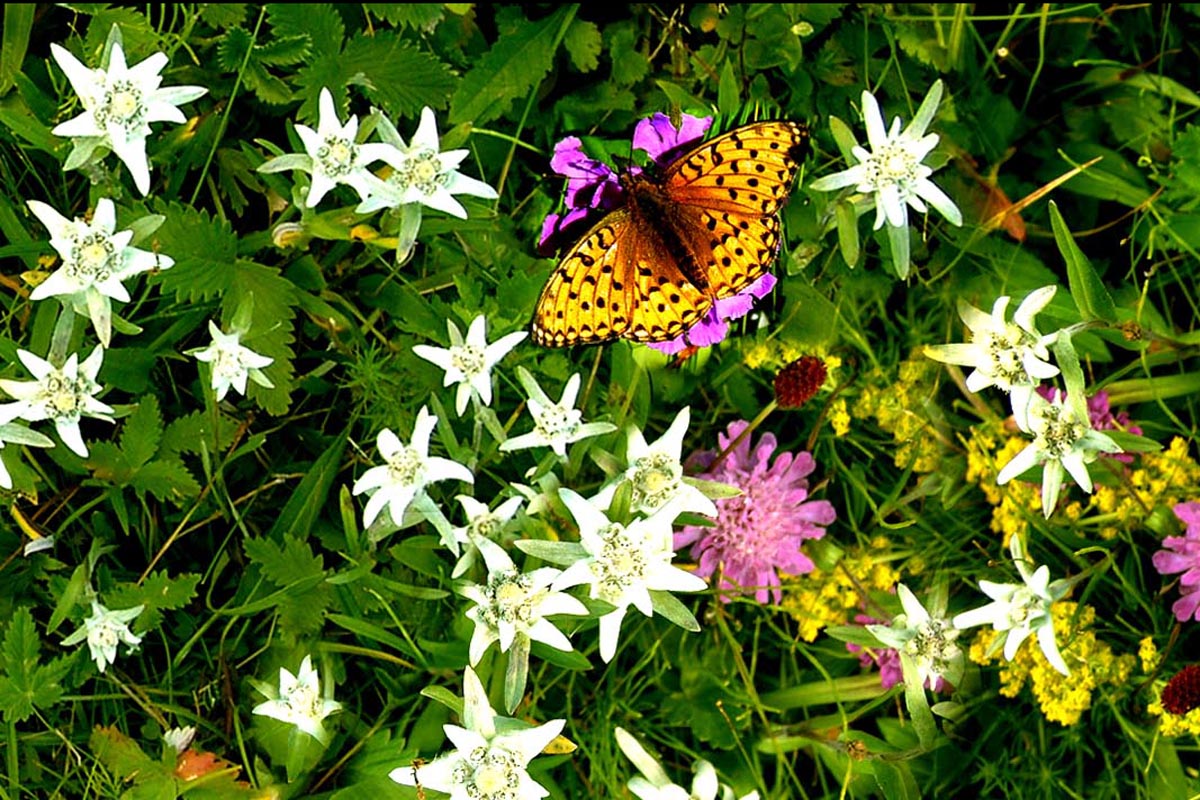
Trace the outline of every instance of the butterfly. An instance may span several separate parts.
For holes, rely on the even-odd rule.
[[[807,154],[809,134],[806,126],[786,120],[749,123],[703,142],[674,160],[657,176],[650,171],[621,174],[624,204],[605,215],[568,251],[550,277],[538,301],[532,327],[535,342],[553,347],[598,343],[623,338],[644,342],[668,341],[682,335],[706,316],[716,301],[739,293],[766,272],[779,250],[781,223],[778,215],[790,192],[802,158]]]

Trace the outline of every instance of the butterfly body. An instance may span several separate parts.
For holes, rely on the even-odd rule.
[[[674,340],[703,319],[716,301],[739,293],[762,275],[774,259],[780,245],[779,212],[787,198],[807,145],[808,133],[802,125],[790,122],[762,122],[745,125],[695,146],[656,174],[650,171],[622,173],[623,205],[607,214],[568,251],[544,288],[534,317],[533,336],[540,345],[556,346],[597,343],[619,338],[648,342]]]

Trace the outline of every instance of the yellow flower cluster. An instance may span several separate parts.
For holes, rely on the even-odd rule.
[[[1184,715],[1177,715],[1166,710],[1161,703],[1161,694],[1166,682],[1158,681],[1155,687],[1155,699],[1147,705],[1147,713],[1160,718],[1159,728],[1161,735],[1168,737],[1187,735],[1200,737],[1200,707],[1195,708]],[[1143,673],[1150,674],[1158,665],[1161,658],[1151,637],[1146,637],[1140,641],[1138,653]]]
[[[1189,455],[1187,441],[1176,436],[1164,451],[1141,454],[1132,466],[1127,483],[1112,486],[1098,485],[1086,506],[1074,502],[1067,510],[1069,514],[1087,521],[1092,514],[1098,515],[1091,520],[1100,525],[1099,532],[1104,539],[1115,538],[1120,532],[1140,528],[1156,507],[1171,508],[1178,503],[1192,499],[1195,487],[1200,484],[1200,465]]]
[[[859,419],[873,418],[881,429],[892,434],[896,445],[894,464],[902,468],[909,468],[918,473],[928,473],[937,469],[943,450],[927,416],[917,412],[933,394],[939,364],[923,357],[901,361],[895,381],[878,369],[866,377],[865,387],[850,410],[852,416]]]
[[[1037,485],[1014,479],[1002,487],[995,481],[1001,468],[1028,444],[1027,440],[1018,434],[1006,432],[1000,423],[988,425],[982,424],[973,429],[973,435],[964,441],[967,452],[967,481],[976,482],[994,508],[990,526],[993,532],[1002,534],[1005,546],[1014,533],[1026,530],[1031,516],[1041,515],[1041,492]]]
[[[784,591],[781,607],[799,622],[799,637],[805,641],[814,641],[822,628],[829,626],[850,624],[862,605],[863,593],[891,590],[899,578],[899,572],[879,555],[888,551],[889,543],[885,537],[876,537],[865,547],[856,547],[846,553],[832,570],[827,573],[817,568],[803,576],[780,575]]]
[[[1053,622],[1057,641],[1067,643],[1061,653],[1070,670],[1070,675],[1062,675],[1049,664],[1039,647],[1036,636],[1029,637],[1000,672],[1001,694],[1014,698],[1028,681],[1046,719],[1067,726],[1076,724],[1091,705],[1093,692],[1104,684],[1120,686],[1126,683],[1134,666],[1134,657],[1130,654],[1115,656],[1110,646],[1100,641],[1091,629],[1095,619],[1095,612],[1092,607],[1062,600],[1052,607]],[[984,629],[978,633],[969,649],[969,658],[982,666],[1003,659],[999,648],[989,656],[993,643],[1007,633]]]

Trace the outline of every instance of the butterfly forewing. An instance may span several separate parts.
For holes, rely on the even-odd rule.
[[[533,327],[535,342],[553,347],[595,343],[622,337],[647,342],[674,340],[704,318],[715,300],[739,293],[768,269],[780,246],[779,212],[789,194],[808,140],[807,128],[793,122],[761,122],[743,126],[699,145],[669,165],[660,180],[640,175],[628,179],[628,206],[609,213],[566,254],[545,287],[539,301]]]

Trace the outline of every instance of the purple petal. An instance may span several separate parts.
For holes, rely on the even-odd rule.
[[[712,117],[699,118],[686,114],[682,114],[680,128],[676,129],[667,115],[658,112],[649,118],[641,120],[635,128],[632,143],[634,148],[643,150],[660,166],[665,166],[671,163],[680,151],[703,137],[711,127]]]

